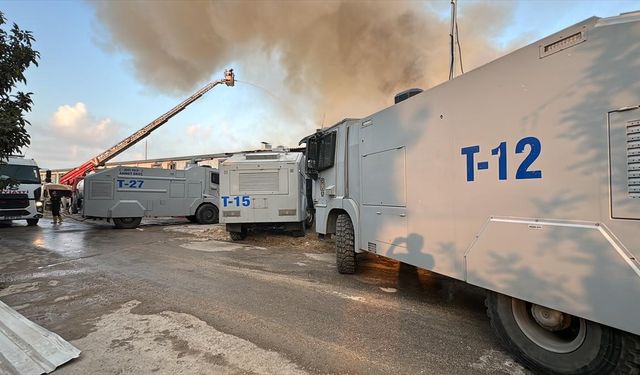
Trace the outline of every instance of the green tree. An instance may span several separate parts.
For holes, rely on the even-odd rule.
[[[0,11],[0,164],[9,156],[19,152],[21,148],[30,144],[30,138],[26,128],[29,123],[24,117],[25,113],[30,111],[32,105],[31,92],[16,91],[16,87],[19,83],[26,84],[25,70],[32,64],[36,65],[40,53],[32,49],[32,44],[35,39],[30,31],[21,30],[15,22],[9,31],[5,30],[6,19]],[[0,188],[6,186],[8,181],[0,179]]]

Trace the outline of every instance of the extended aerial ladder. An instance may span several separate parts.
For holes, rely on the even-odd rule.
[[[88,172],[93,171],[129,148],[147,136],[153,131],[161,126],[192,103],[219,84],[225,84],[228,86],[234,86],[235,80],[233,69],[229,69],[224,71],[224,78],[219,80],[213,81],[203,87],[188,98],[144,127],[103,152],[62,176],[60,180],[61,184],[71,185],[75,188],[77,184]]]

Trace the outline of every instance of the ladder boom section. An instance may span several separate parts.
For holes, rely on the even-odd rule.
[[[224,79],[213,81],[204,86],[192,95],[147,125],[113,146],[61,177],[60,183],[74,185],[76,180],[83,177],[86,173],[95,169],[95,167],[102,165],[126,150],[147,136],[153,131],[165,123],[195,101],[219,84],[225,84],[228,86],[234,86],[235,80],[233,69],[225,70]]]
[[[95,169],[95,167],[92,161],[88,161],[83,164],[67,173],[60,178],[60,184],[73,185],[74,187],[78,180],[82,178],[86,173]]]
[[[92,161],[95,166],[103,165],[103,164],[129,148],[147,136],[153,131],[165,123],[213,88],[213,87],[225,81],[215,81],[206,85],[197,92],[188,98],[144,127],[107,150],[93,158]]]

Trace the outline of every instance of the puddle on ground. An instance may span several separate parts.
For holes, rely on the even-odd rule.
[[[209,225],[193,224],[195,225],[182,225],[168,226],[163,228],[163,231],[172,232],[184,233],[189,234],[202,234],[210,230],[215,224]]]

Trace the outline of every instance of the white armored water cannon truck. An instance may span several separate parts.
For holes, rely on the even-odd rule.
[[[226,224],[226,228],[233,240],[240,240],[245,238],[249,229],[258,228],[274,228],[283,229],[298,237],[304,236],[305,230],[311,223],[312,215],[307,208],[306,181],[303,152],[291,152],[280,148],[279,150],[235,154],[220,165],[220,192],[221,222]]]
[[[307,172],[312,178],[317,233],[335,235],[338,272],[355,273],[358,253],[368,251],[476,285],[486,290],[488,314],[496,335],[522,364],[540,374],[639,374],[640,363],[640,93],[640,12],[609,18],[590,18],[461,76],[361,119],[348,119],[307,138]]]
[[[129,229],[136,228],[144,217],[184,216],[191,221],[203,224],[218,223],[218,193],[219,175],[217,169],[190,164],[185,170],[131,167],[117,167],[101,170],[84,178],[84,202],[82,206],[82,217],[112,220],[117,228]]]

